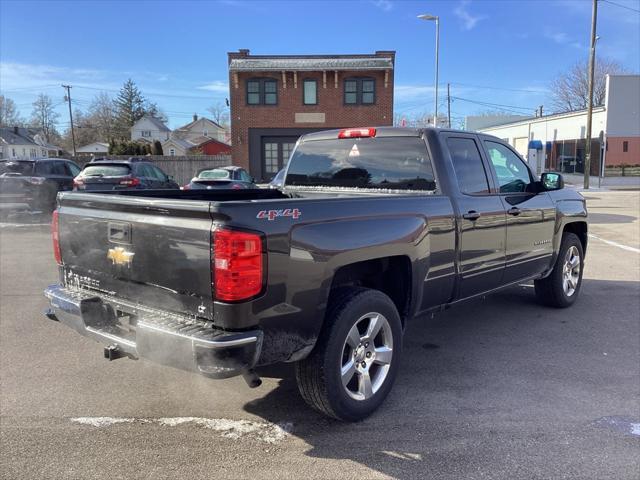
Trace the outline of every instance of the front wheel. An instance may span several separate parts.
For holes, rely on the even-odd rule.
[[[543,279],[535,281],[535,290],[538,300],[542,303],[546,305],[558,308],[565,308],[571,306],[576,300],[579,294],[582,282],[584,262],[584,253],[581,241],[574,233],[565,233],[562,239],[561,245],[554,268],[549,276]]]
[[[330,306],[325,326],[314,349],[308,357],[296,364],[296,378],[301,395],[310,406],[328,416],[347,421],[358,421],[368,416],[379,407],[391,389],[397,373],[402,345],[402,327],[398,311],[389,297],[380,291],[365,289],[350,289],[342,294],[334,296],[335,300]]]

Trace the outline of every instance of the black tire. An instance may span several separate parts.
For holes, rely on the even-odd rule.
[[[332,295],[324,326],[314,349],[308,357],[296,363],[296,378],[300,393],[306,402],[314,409],[330,417],[345,421],[359,421],[373,413],[381,404],[392,388],[398,370],[402,345],[402,326],[399,314],[392,300],[380,291],[361,288],[353,288],[340,291]],[[372,392],[370,397],[361,399],[352,398],[347,386],[343,386],[341,369],[345,358],[352,360],[358,369],[363,363],[370,362],[365,374],[372,380],[381,379],[376,391]],[[372,353],[373,358],[362,358],[365,362],[356,361],[359,355],[363,355],[363,350],[354,349],[345,356],[345,349],[349,349],[347,338],[352,329],[358,323],[361,327],[363,322],[368,322],[369,314],[380,315],[389,327],[382,327],[369,343],[376,352],[365,351],[365,355]],[[385,340],[389,343],[389,331],[392,338],[391,354],[387,367],[378,364],[376,343]],[[354,371],[352,379],[359,388],[361,372]],[[382,368],[387,372],[381,377],[376,377]]]
[[[536,295],[539,302],[550,307],[561,308],[566,308],[572,305],[576,300],[579,295],[582,282],[584,267],[584,253],[581,241],[574,233],[565,233],[563,236],[557,259],[551,274],[547,277],[534,282]],[[571,289],[567,292],[564,286],[564,279],[567,255],[570,250],[578,252],[579,262],[579,270],[577,282],[575,288]]]

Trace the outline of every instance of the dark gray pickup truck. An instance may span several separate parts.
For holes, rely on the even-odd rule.
[[[533,280],[537,297],[546,305],[565,308],[575,302],[580,290],[587,239],[587,211],[582,195],[564,188],[561,175],[548,172],[538,179],[511,146],[494,137],[452,130],[383,128],[326,131],[302,136],[291,155],[283,188],[221,191],[126,191],[60,194],[52,225],[55,257],[59,266],[59,283],[45,290],[52,306],[46,315],[103,344],[106,358],[141,357],[218,379],[242,374],[252,387],[261,384],[254,367],[281,362],[294,362],[300,393],[311,406],[329,416],[353,422],[373,413],[389,392],[397,373],[405,322],[516,283]]]

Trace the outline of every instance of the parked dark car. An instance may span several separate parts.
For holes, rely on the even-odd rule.
[[[182,187],[183,190],[204,189],[238,189],[257,188],[254,180],[245,169],[237,166],[226,166],[217,168],[200,170],[194,178],[186,185]]]
[[[489,135],[444,129],[405,129],[382,127],[315,132],[302,136],[293,150],[281,189],[165,191],[113,191],[102,194],[63,193],[53,219],[53,244],[61,283],[45,290],[52,304],[48,317],[104,344],[106,358],[141,357],[218,378],[242,374],[252,387],[261,384],[253,367],[281,362],[293,362],[300,394],[313,408],[331,417],[352,421],[370,415],[389,393],[401,363],[403,336],[409,322],[512,285],[532,280],[540,303],[555,307],[570,307],[579,296],[588,240],[586,200],[575,190],[565,188],[561,174],[546,172],[539,177],[509,144]]]
[[[4,212],[24,210],[50,212],[55,208],[56,196],[59,191],[73,190],[73,178],[81,171],[80,167],[71,160],[59,158],[43,158],[41,159],[17,160],[0,160],[0,209]]]
[[[85,165],[81,172],[74,180],[74,189],[83,191],[135,189],[179,189],[179,185],[169,176],[158,167],[149,162],[133,158],[128,160],[107,160],[93,161]]]

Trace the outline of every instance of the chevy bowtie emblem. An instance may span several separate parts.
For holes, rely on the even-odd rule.
[[[121,247],[116,247],[108,250],[107,258],[111,260],[114,264],[121,265],[130,264],[135,253],[125,251],[125,249]]]

